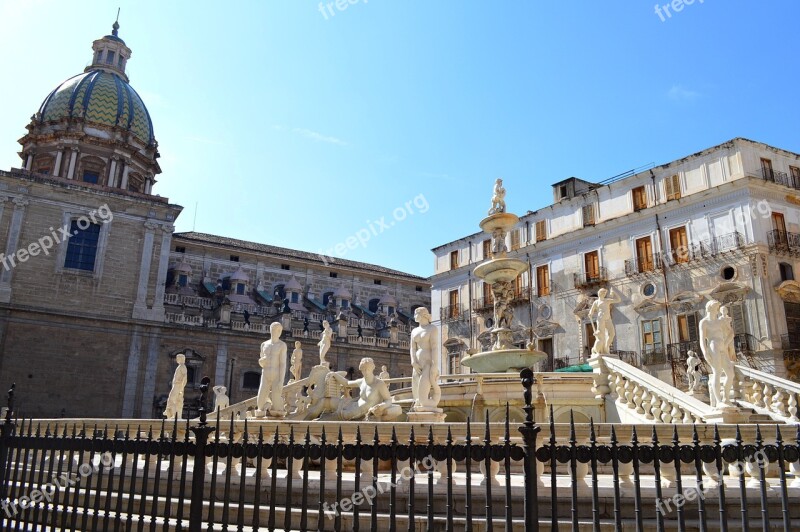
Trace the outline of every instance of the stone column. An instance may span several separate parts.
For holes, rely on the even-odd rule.
[[[13,269],[16,264],[16,258],[14,256],[18,250],[19,242],[19,238],[24,218],[25,208],[30,201],[21,197],[17,197],[12,200],[14,207],[11,219],[10,224],[4,257],[2,274],[0,274],[0,284],[5,285],[10,285]],[[8,287],[8,294],[10,298],[10,286]]]
[[[120,184],[120,188],[126,190],[127,190],[128,186],[128,176],[130,169],[130,168],[129,164],[125,163],[124,165],[124,169],[122,175],[122,179]]]
[[[154,234],[159,224],[150,221],[144,223],[145,231],[143,242],[142,255],[140,264],[139,277],[136,299],[134,306],[133,313],[133,318],[149,318],[149,314],[146,302],[153,251]]]
[[[145,375],[142,394],[140,415],[147,418],[152,417],[153,404],[153,400],[155,396],[156,384],[156,376],[158,364],[158,356],[160,340],[160,329],[151,329],[147,350],[148,351],[146,364],[144,374]],[[167,384],[164,388],[168,391],[169,387]]]
[[[136,394],[138,387],[138,377],[141,354],[141,328],[138,326],[134,326],[131,337],[126,375],[124,380],[125,384],[123,396],[123,404],[121,414],[122,418],[134,418],[134,414]]]
[[[153,305],[153,312],[158,313],[163,315],[164,311],[163,305],[164,301],[165,285],[167,276],[169,261],[169,256],[171,245],[171,239],[173,228],[171,224],[160,225],[161,230],[163,231],[161,243],[161,247],[155,291],[155,299]]]
[[[70,148],[71,154],[67,177],[69,179],[74,179],[74,174],[76,163],[78,152],[78,148],[72,147],[74,148]]]
[[[152,187],[153,183],[153,181],[152,177],[147,177],[146,181],[145,182],[145,188],[144,193],[147,194],[151,194]]]
[[[27,154],[26,155],[25,167],[24,169],[30,172],[32,164],[33,156],[33,155],[29,153]]]
[[[63,154],[63,148],[59,146],[58,149],[56,158],[52,174],[53,176],[58,177],[60,173],[61,166]]]
[[[112,156],[108,176],[107,182],[107,186],[111,187],[115,187],[116,177],[116,173],[118,157],[116,156]]]

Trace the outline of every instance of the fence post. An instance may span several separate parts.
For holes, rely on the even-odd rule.
[[[206,375],[201,381],[201,388],[199,415],[199,425],[189,429],[195,435],[195,447],[189,518],[189,532],[202,532],[202,513],[204,497],[203,495],[205,482],[205,450],[209,435],[216,429],[207,425],[206,408],[206,399],[210,382],[210,378]]]
[[[8,447],[7,442],[12,432],[13,426],[12,416],[15,388],[16,384],[12,384],[7,394],[7,408],[6,415],[0,430],[0,501],[5,501],[7,490],[5,474],[7,468],[6,463],[8,456]]]
[[[525,472],[524,479],[525,488],[524,505],[525,530],[535,532],[539,530],[538,508],[538,483],[536,463],[536,456],[537,438],[540,428],[534,424],[534,408],[532,404],[532,387],[534,383],[534,373],[530,368],[526,368],[521,371],[520,375],[524,391],[526,422],[518,429],[522,434],[524,442],[524,468]]]

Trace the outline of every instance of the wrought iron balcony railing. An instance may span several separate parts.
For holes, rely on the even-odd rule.
[[[574,280],[574,286],[576,289],[587,288],[606,283],[608,280],[607,272],[605,267],[600,267],[592,272],[575,273],[573,274]]]
[[[771,251],[783,254],[800,254],[800,234],[779,230],[773,230],[768,232],[768,246]]]
[[[626,276],[630,277],[652,272],[660,271],[662,268],[661,254],[651,254],[647,256],[638,257],[634,259],[629,259],[625,261],[625,272]]]
[[[716,253],[722,253],[739,249],[745,245],[745,238],[740,232],[733,232],[715,237],[714,241],[713,252]]]
[[[762,178],[766,181],[771,182],[791,188],[796,189],[800,189],[800,180],[797,176],[793,176],[786,173],[766,168],[762,168]]]
[[[466,314],[465,309],[458,305],[454,306],[448,306],[440,308],[440,315],[441,321],[454,321],[463,318]]]
[[[642,366],[657,365],[664,364],[667,362],[667,358],[665,350],[661,347],[656,348],[646,349],[641,355],[641,362]]]
[[[488,311],[493,310],[494,302],[494,297],[487,297],[481,298],[473,299],[473,310],[477,312]]]

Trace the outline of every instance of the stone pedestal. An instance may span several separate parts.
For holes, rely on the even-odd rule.
[[[439,423],[444,422],[446,415],[442,410],[437,408],[436,411],[409,411],[407,415],[408,417],[408,422],[417,423]]]
[[[737,407],[728,405],[716,409],[713,413],[706,417],[705,422],[709,424],[734,424],[747,423],[749,419],[749,415]]]

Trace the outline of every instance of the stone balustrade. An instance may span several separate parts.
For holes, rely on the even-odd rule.
[[[800,422],[798,415],[798,397],[800,397],[800,384],[745,366],[737,365],[736,371],[740,394],[741,402],[745,402],[758,413],[767,415],[776,420],[791,423],[796,423]]]
[[[655,377],[618,359],[608,356],[594,357],[588,361],[595,371],[595,390],[598,395],[612,394],[615,399],[622,422],[642,421],[657,423],[702,423],[711,418],[715,411],[712,407]]]

